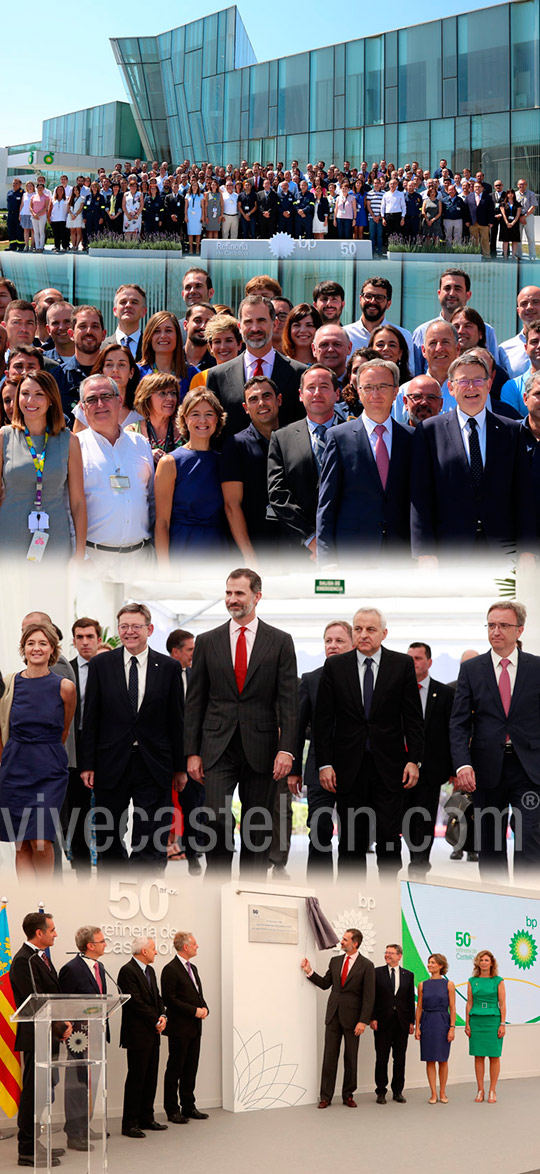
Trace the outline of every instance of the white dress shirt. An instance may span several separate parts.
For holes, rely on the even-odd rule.
[[[258,617],[257,616],[247,625],[241,624],[231,618],[229,625],[230,642],[232,662],[234,666],[235,660],[237,644],[241,626],[245,628],[245,634],[247,657],[247,665],[249,665],[249,661],[252,653],[259,622]]]
[[[524,373],[527,369],[530,361],[525,348],[525,336],[523,330],[515,336],[502,342],[499,348],[498,361],[513,379]]]
[[[136,355],[138,343],[141,336],[141,330],[138,329],[128,336],[124,331],[117,327],[115,334],[117,345],[128,345],[133,358],[136,358]],[[129,337],[131,341],[127,344],[123,341]]]
[[[134,545],[150,537],[153,505],[154,462],[150,444],[144,436],[122,430],[114,445],[99,433],[89,427],[77,435],[82,450],[84,485],[88,517],[87,540],[110,547],[118,547]],[[112,488],[110,476],[129,477],[129,487],[125,489]]]
[[[419,694],[421,702],[423,714],[425,716],[428,697],[430,681],[429,673],[424,680],[418,683],[419,687]]]
[[[77,658],[77,664],[79,684],[80,708],[80,717],[79,728],[82,728],[83,720],[85,694],[88,675],[88,669],[89,661],[85,660],[82,656],[78,655]]]
[[[196,982],[194,973],[190,974],[188,968],[188,960],[183,958],[180,954],[177,953],[176,957],[183,967],[188,977],[195,987],[199,994],[200,993]],[[191,965],[191,960],[189,964]]]
[[[473,417],[477,423],[477,427],[476,431],[479,439],[480,450],[484,467],[486,460],[486,407],[479,413]],[[460,426],[462,439],[469,464],[470,464],[470,430],[468,424],[470,417],[457,406],[456,413]]]
[[[357,650],[357,661],[362,701],[364,701],[364,680],[366,668],[365,663],[367,655]],[[372,664],[371,666],[373,678],[373,687],[375,689],[382,651],[382,646],[371,656]]]
[[[384,192],[381,204],[381,214],[384,219],[389,214],[399,214],[403,219],[406,214],[406,204],[404,194],[398,190],[392,192],[391,190]]]
[[[273,370],[276,352],[272,347],[263,357],[251,353],[247,348],[244,353],[244,366],[246,378],[246,382],[254,375],[256,367],[260,358],[262,363],[263,373],[267,378],[271,378]]]
[[[364,326],[361,318],[355,322],[345,326],[344,328],[350,339],[352,344],[352,351],[369,345],[369,341],[373,327]],[[379,326],[394,325],[402,334],[407,341],[408,351],[409,367],[414,371],[414,349],[412,333],[400,325],[390,323],[385,316]]]
[[[135,655],[138,663],[138,698],[137,709],[140,709],[144,696],[146,684],[147,667],[149,650],[148,646],[140,653]],[[129,677],[133,653],[130,653],[128,649],[124,647],[124,665],[126,685],[129,689]]]
[[[390,979],[392,986],[394,986],[394,979],[393,975],[395,972],[395,985],[394,989],[396,994],[399,989],[400,983],[400,969],[399,965],[395,967],[388,966],[388,970]]]
[[[364,411],[359,418],[362,422],[365,428],[374,457],[375,459],[375,452],[378,436],[374,430],[378,425],[377,422],[370,419]],[[386,420],[382,422],[386,430],[382,437],[388,452],[389,459],[391,457],[392,441],[392,419],[390,415]]]

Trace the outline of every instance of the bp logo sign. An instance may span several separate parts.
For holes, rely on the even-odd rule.
[[[526,930],[521,930],[516,932],[510,940],[509,951],[513,962],[520,968],[524,970],[530,969],[534,964],[537,958],[538,950],[536,942],[533,936]]]
[[[50,152],[45,155],[44,156],[44,163],[49,165],[53,163],[54,161],[54,155]]]

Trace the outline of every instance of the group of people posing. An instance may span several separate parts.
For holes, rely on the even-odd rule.
[[[320,281],[313,290],[312,302],[293,305],[275,279],[263,274],[249,280],[236,317],[230,306],[213,304],[213,287],[206,269],[187,269],[182,283],[183,314],[158,310],[145,325],[146,293],[140,285],[120,285],[114,299],[115,332],[107,337],[100,307],[68,305],[57,289],[38,290],[32,303],[18,298],[10,280],[0,279],[6,373],[2,388],[0,539],[3,551],[36,560],[75,553],[99,566],[101,574],[117,573],[126,559],[149,566],[156,556],[165,571],[186,552],[225,554],[235,546],[249,564],[277,554],[330,565],[363,555],[373,560],[389,555],[433,561],[449,554],[535,555],[540,525],[540,288],[528,285],[518,293],[517,312],[523,330],[499,346],[492,326],[471,306],[471,276],[461,268],[447,269],[438,280],[438,315],[410,332],[388,320],[393,285],[377,274],[362,283],[359,318],[342,327],[346,293],[337,281]]]

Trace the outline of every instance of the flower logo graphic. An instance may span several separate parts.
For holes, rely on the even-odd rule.
[[[536,960],[538,952],[536,941],[527,930],[516,931],[511,940],[509,946],[510,955],[514,963],[520,968],[525,970],[531,968],[534,964]]]
[[[337,935],[341,938],[344,932],[352,926],[360,930],[363,936],[362,948],[362,952],[369,955],[375,950],[375,930],[373,924],[368,918],[365,913],[358,908],[354,908],[346,910],[336,918],[332,924]]]
[[[270,251],[276,259],[289,258],[295,249],[295,240],[287,233],[281,232],[274,235],[269,242],[269,247]]]
[[[297,1104],[306,1092],[305,1088],[293,1083],[298,1067],[297,1063],[282,1063],[283,1044],[276,1044],[266,1049],[262,1033],[258,1031],[244,1041],[235,1028],[236,1046],[233,1062],[235,1076],[234,1097],[237,1105],[247,1111],[290,1106]]]
[[[82,1054],[87,1050],[88,1044],[88,1035],[83,1031],[76,1032],[73,1032],[67,1041],[69,1050],[75,1054]]]

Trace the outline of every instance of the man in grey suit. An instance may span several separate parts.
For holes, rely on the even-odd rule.
[[[302,960],[301,966],[308,979],[321,989],[331,989],[326,1011],[325,1024],[325,1043],[321,1079],[319,1109],[329,1107],[334,1092],[341,1041],[344,1040],[344,1065],[342,1095],[344,1105],[353,1108],[357,1106],[353,1096],[357,1083],[357,1063],[359,1040],[371,1020],[375,994],[375,970],[372,962],[358,952],[364,936],[359,929],[351,928],[343,934],[341,946],[346,955],[332,958],[325,977],[314,972],[307,957]]]
[[[254,293],[244,298],[239,307],[238,314],[239,324],[246,350],[237,357],[210,370],[207,379],[207,388],[217,396],[227,413],[227,423],[221,435],[222,439],[245,429],[244,390],[246,382],[255,375],[263,375],[275,382],[282,399],[279,415],[282,427],[304,417],[304,410],[298,396],[301,375],[305,366],[275,351],[272,344],[273,324],[276,312],[271,300]]]
[[[258,619],[255,612],[263,590],[258,573],[242,567],[230,573],[226,583],[225,603],[231,619],[227,623],[197,638],[184,716],[185,748],[188,775],[205,785],[208,826],[205,830],[207,868],[230,867],[234,848],[234,823],[230,804],[237,784],[242,805],[240,866],[265,873],[270,845],[276,783],[290,774],[296,741],[297,705],[297,669],[292,637]]]

